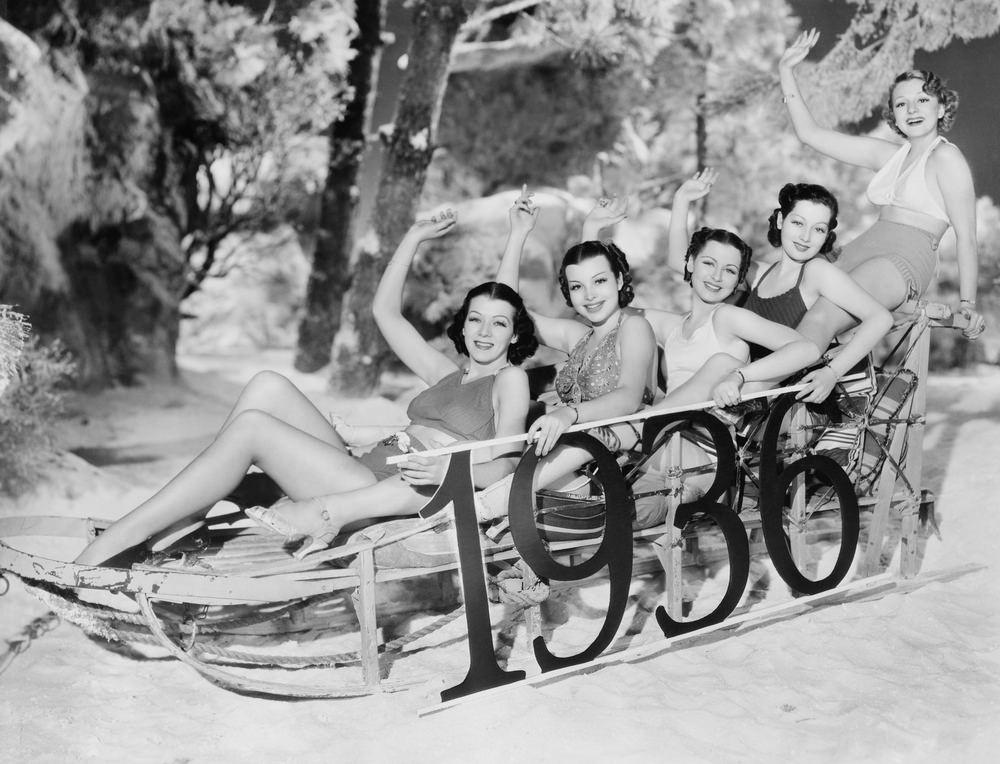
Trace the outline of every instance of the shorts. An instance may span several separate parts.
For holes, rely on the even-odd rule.
[[[398,466],[394,464],[386,464],[389,457],[401,455],[409,452],[400,448],[398,434],[394,434],[377,443],[371,450],[358,456],[358,460],[368,468],[379,482],[398,474]],[[425,446],[414,438],[409,437],[411,450],[425,450]]]
[[[841,254],[836,262],[838,267],[849,273],[863,263],[879,258],[887,260],[893,265],[903,278],[907,288],[906,300],[917,298],[922,295],[935,275],[938,259],[938,238],[928,232],[916,227],[888,221],[878,220],[873,226],[843,247]]]

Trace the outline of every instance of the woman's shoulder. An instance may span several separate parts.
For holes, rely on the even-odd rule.
[[[845,272],[828,259],[826,255],[817,255],[803,265],[802,272],[802,278],[803,282],[814,282],[819,279],[829,278],[833,274],[840,274]]]
[[[512,396],[522,397],[526,399],[530,398],[528,376],[526,371],[521,367],[511,365],[496,372],[492,388],[495,401],[501,398],[508,399]]]
[[[634,337],[647,336],[655,339],[655,333],[647,311],[643,311],[643,315],[636,312],[625,313],[620,326],[620,333],[624,335]]]
[[[655,337],[661,344],[668,333],[679,325],[684,316],[667,310],[651,308],[635,308],[629,307],[626,311],[626,319],[633,317],[641,319],[649,326]]]
[[[521,381],[526,381],[528,377],[526,370],[519,366],[511,365],[497,371],[495,377],[497,383],[517,383]]]
[[[956,145],[943,138],[933,149],[928,158],[928,163],[932,165],[935,169],[940,168],[945,168],[960,167],[968,169],[968,163],[964,155]]]

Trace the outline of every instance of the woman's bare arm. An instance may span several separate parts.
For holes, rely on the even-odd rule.
[[[802,33],[784,53],[779,62],[779,75],[784,102],[795,133],[801,142],[832,158],[851,164],[877,170],[891,157],[898,145],[885,140],[863,136],[853,136],[820,126],[815,120],[802,95],[795,76],[795,67],[805,59],[819,38],[819,31],[812,29]]]

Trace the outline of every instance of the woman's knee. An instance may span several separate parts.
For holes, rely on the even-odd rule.
[[[266,437],[270,426],[276,421],[272,415],[265,411],[254,408],[241,410],[218,435],[216,441],[236,439],[242,442],[250,441],[257,437],[262,436]]]
[[[280,373],[268,370],[264,370],[256,373],[252,379],[246,385],[241,396],[245,402],[249,399],[254,400],[272,401],[279,399],[284,393],[295,389],[293,383],[286,377]]]

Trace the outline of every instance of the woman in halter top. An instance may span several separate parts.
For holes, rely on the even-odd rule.
[[[523,433],[529,404],[528,376],[516,365],[534,353],[538,344],[532,322],[518,294],[506,285],[491,281],[471,289],[447,332],[464,361],[460,365],[428,343],[402,315],[402,293],[407,272],[420,243],[446,234],[457,225],[454,213],[448,210],[428,220],[418,220],[407,232],[384,271],[373,300],[374,317],[389,346],[408,367],[431,387],[416,396],[407,411],[412,423],[362,456],[354,456],[335,427],[287,378],[272,372],[261,372],[245,387],[214,441],[164,488],[102,533],[76,560],[80,564],[105,565],[154,537],[153,548],[196,528],[209,508],[233,491],[253,464],[268,474],[289,497],[266,509],[250,508],[246,513],[258,523],[285,536],[306,538],[294,555],[301,556],[330,545],[344,527],[366,519],[415,514],[427,501],[430,486],[440,483],[447,461],[414,455],[396,468],[385,461],[390,456],[467,439],[485,439]],[[477,485],[489,485],[513,470],[520,448],[510,454],[502,447],[476,451],[474,477]]]
[[[971,171],[961,151],[938,134],[951,127],[958,102],[957,94],[931,72],[916,70],[900,74],[892,84],[883,114],[890,127],[906,141],[902,144],[873,137],[849,135],[817,125],[800,92],[794,71],[819,39],[817,30],[805,32],[785,51],[779,63],[779,76],[788,113],[799,140],[827,156],[877,172],[868,188],[869,199],[879,207],[879,219],[873,227],[843,248],[838,264],[887,309],[895,309],[907,300],[921,296],[935,273],[938,241],[950,226],[955,230],[959,277],[960,313],[968,318],[967,338],[979,337],[986,325],[975,309],[978,273],[975,198]],[[847,312],[821,301],[809,312],[800,329],[818,341],[828,340],[854,324]]]
[[[575,310],[576,318],[550,317],[531,311],[541,344],[566,353],[568,357],[554,381],[560,404],[551,407],[529,427],[529,439],[535,439],[537,453],[543,457],[538,474],[539,486],[549,486],[591,460],[588,451],[555,444],[572,424],[632,414],[651,401],[656,382],[656,343],[648,323],[641,316],[626,314],[624,309],[634,297],[626,255],[612,244],[587,240],[567,250],[559,271],[559,285],[567,305]],[[522,248],[535,223],[539,210],[525,188],[510,210],[511,231],[496,280],[517,289]],[[617,425],[613,430],[591,431],[611,447],[632,447],[637,436],[633,428]]]

